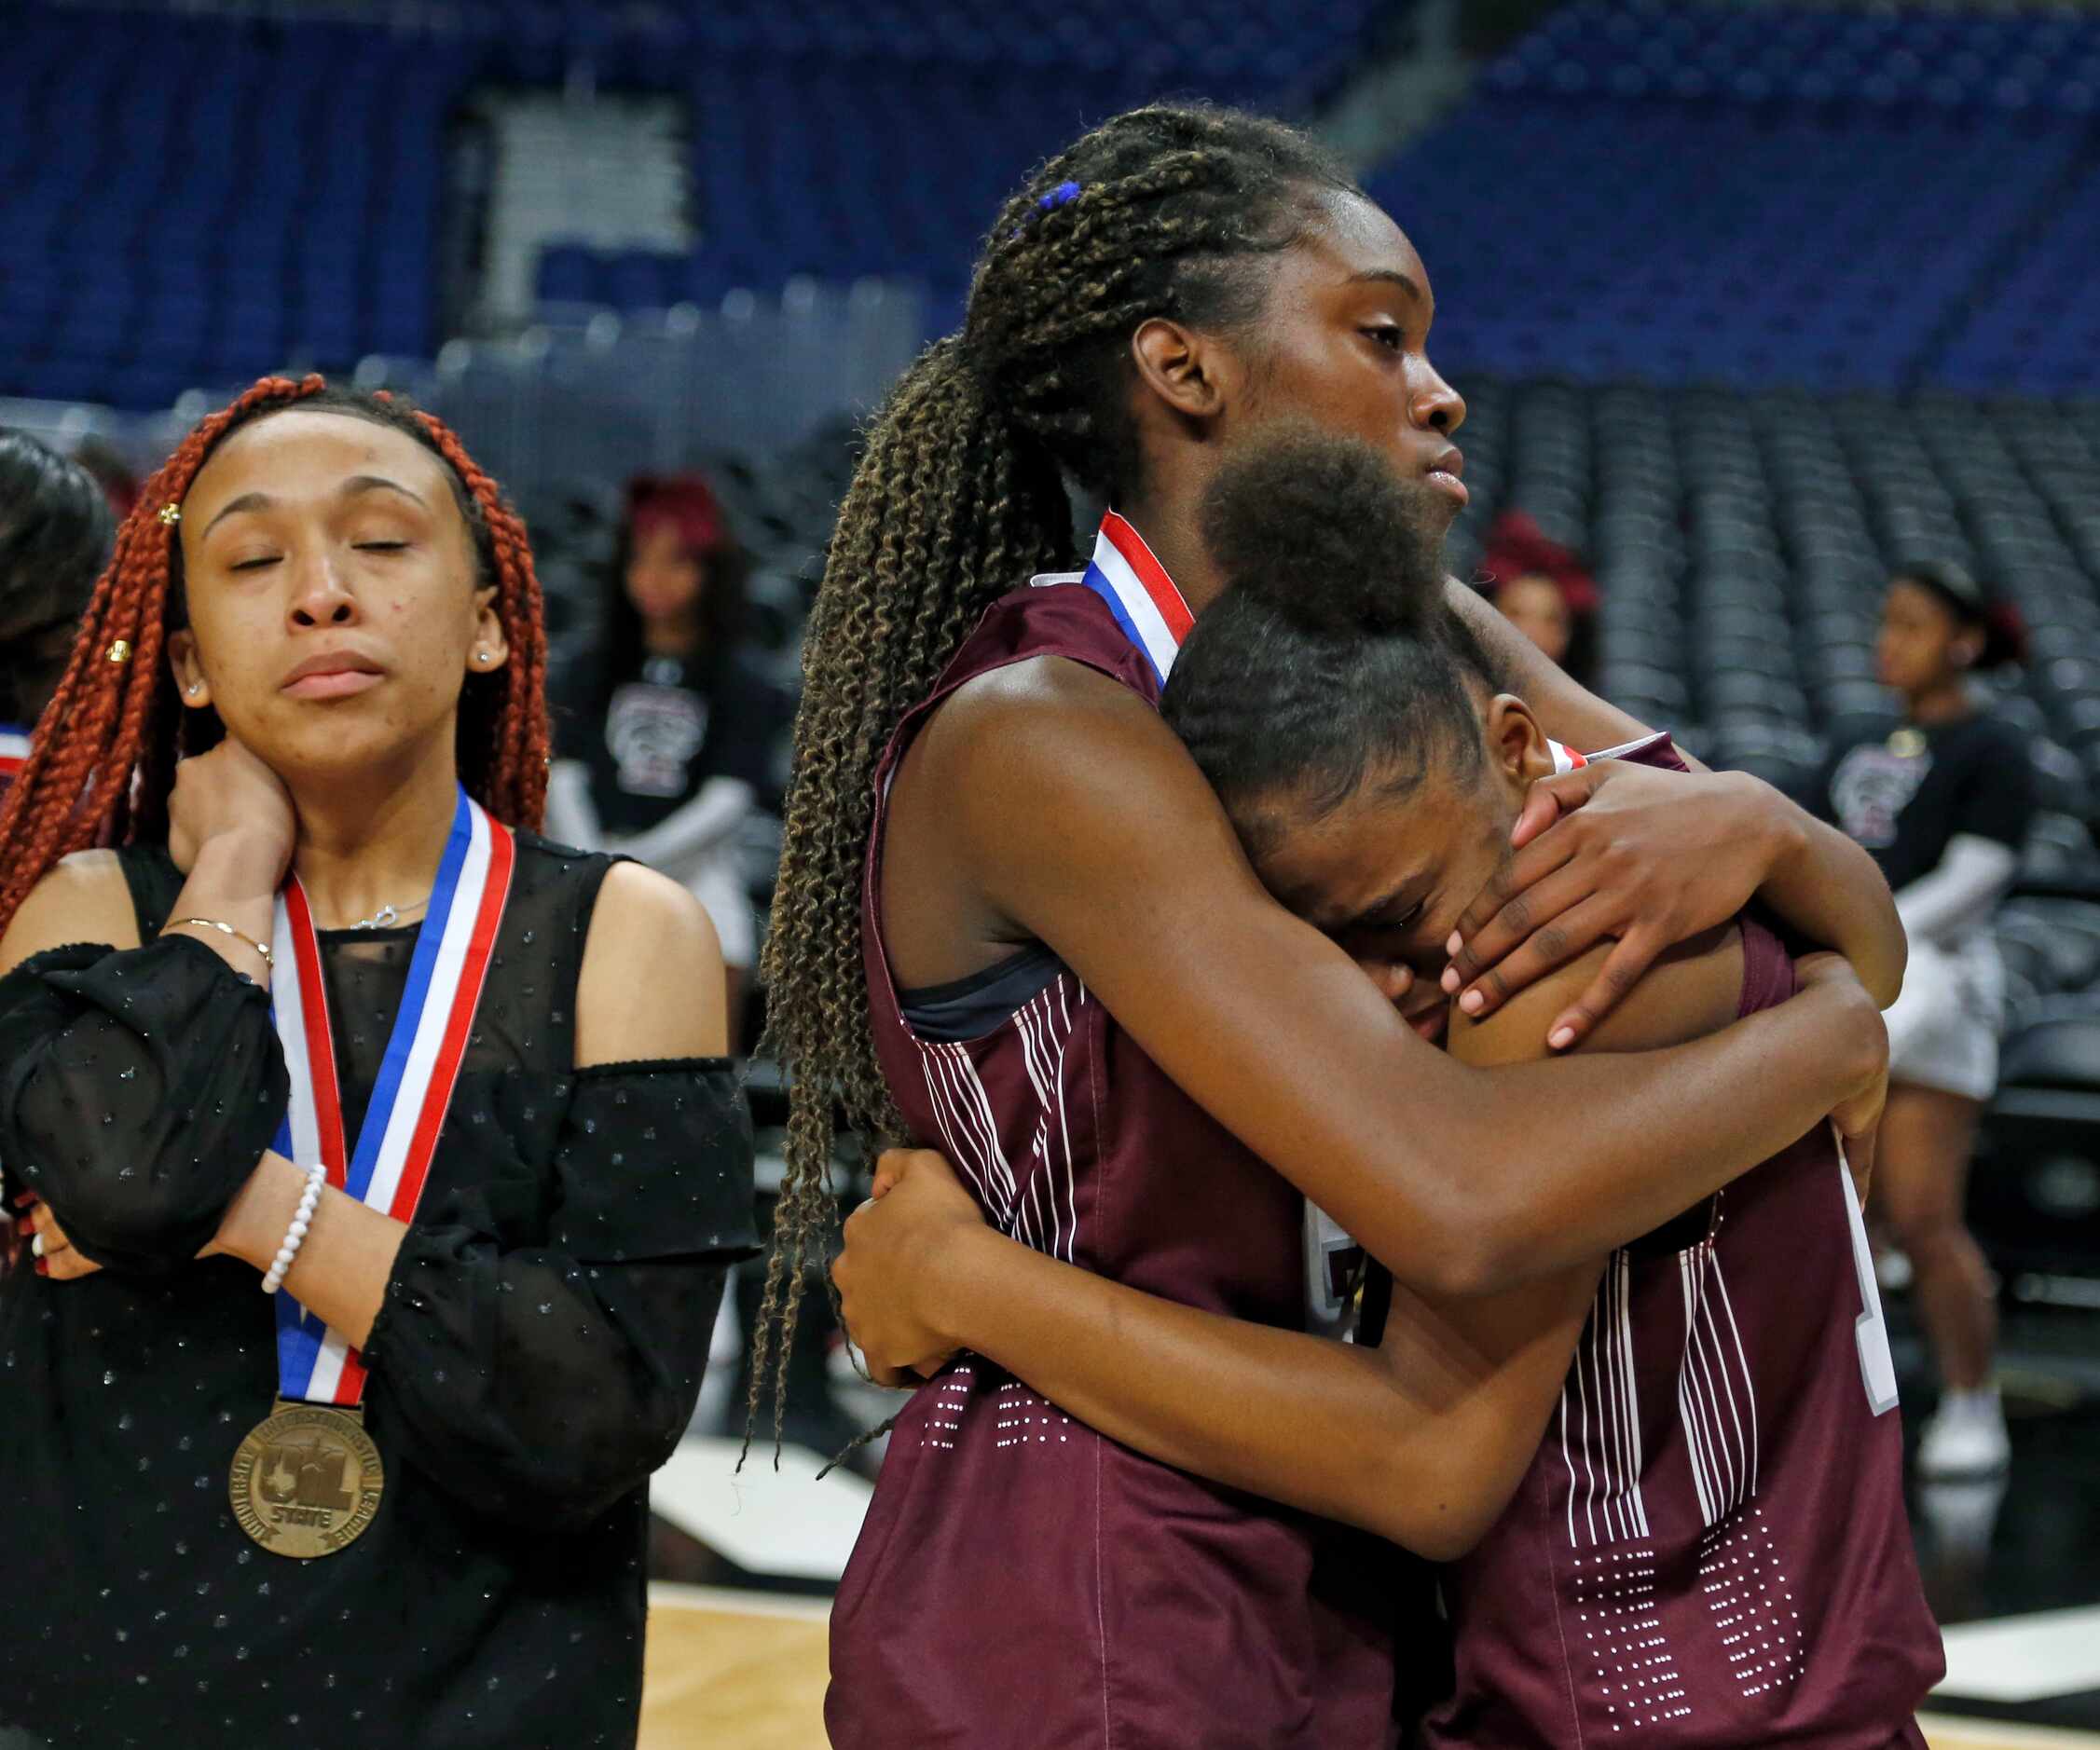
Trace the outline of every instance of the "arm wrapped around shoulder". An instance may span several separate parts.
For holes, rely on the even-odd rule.
[[[458,1226],[411,1228],[364,1353],[372,1369],[367,1396],[403,1455],[477,1510],[516,1522],[580,1528],[641,1483],[671,1453],[693,1414],[728,1265],[758,1251],[749,1119],[734,1068],[725,1059],[603,1066],[581,1071],[556,1157],[555,1200],[544,1246],[502,1251],[492,1237]]]
[[[285,1109],[289,1087],[266,994],[198,941],[176,935],[122,952],[99,945],[67,946],[34,955],[0,980],[0,1161],[11,1182],[48,1201],[79,1252],[112,1270],[158,1275],[185,1265],[214,1236],[223,1210],[272,1143]]]

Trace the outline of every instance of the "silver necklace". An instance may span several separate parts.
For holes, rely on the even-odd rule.
[[[371,917],[360,920],[347,927],[352,930],[368,930],[392,927],[402,921],[403,911],[391,903],[382,905]],[[427,898],[406,908],[409,912],[419,911],[429,904]]]

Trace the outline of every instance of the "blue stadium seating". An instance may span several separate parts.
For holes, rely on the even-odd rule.
[[[1105,115],[1164,94],[1196,93],[1215,100],[1293,111],[1334,87],[1396,11],[1365,0],[1311,10],[1280,0],[1244,0],[1206,9],[1193,39],[1186,9],[1160,0],[1058,4],[1033,0],[992,13],[959,3],[926,8],[897,0],[868,6],[820,2],[751,15],[711,13],[693,21],[695,206],[704,243],[690,259],[559,247],[542,257],[539,291],[543,299],[641,308],[680,299],[707,302],[734,284],[773,288],[790,277],[910,276],[931,286],[939,311],[956,312],[983,226],[1033,165]]]
[[[468,44],[325,21],[285,26],[245,20],[100,11],[21,9],[9,16],[0,72],[0,388],[12,392],[159,405],[185,383],[249,376],[292,360],[337,368],[379,347],[428,353],[438,344],[434,240],[444,121],[474,63]]]
[[[441,341],[436,235],[448,118],[477,84],[556,85],[584,65],[602,88],[677,91],[693,103],[700,252],[690,258],[551,251],[544,268],[547,297],[635,308],[718,299],[735,285],[775,291],[793,275],[913,274],[958,297],[980,229],[1026,168],[1088,121],[1168,89],[1288,107],[1328,89],[1394,9],[1375,0],[1348,0],[1312,12],[1289,0],[1226,0],[1204,10],[1193,39],[1187,9],[1167,0],[1021,0],[994,11],[958,0],[829,0],[616,8],[576,0],[463,4],[425,13],[417,26],[34,5],[9,9],[0,75],[0,392],[150,405],[180,384],[234,379],[289,362],[340,369],[366,352],[430,356]]]
[[[538,288],[547,302],[653,308],[812,277],[909,276],[931,287],[937,321],[956,313],[981,228],[1031,164],[1099,116],[1168,89],[1288,109],[1329,91],[1395,16],[1373,0],[1311,10],[1288,0],[1226,0],[1200,21],[1169,0],[1018,0],[993,14],[964,0],[829,0],[615,9],[577,0],[461,0],[416,27],[28,5],[11,12],[0,68],[0,391],[102,397],[138,406],[173,383],[234,377],[291,361],[340,369],[368,351],[428,356],[441,340],[436,237],[447,119],[478,83],[552,83],[585,64],[601,86],[671,91],[691,101],[698,249],[690,256],[550,248]],[[2054,394],[2100,390],[2100,304],[2087,290],[2100,239],[2100,18],[2075,14],[1733,7],[1649,0],[1578,0],[1488,67],[1469,103],[1371,181],[1422,247],[1439,294],[1438,357],[1457,371],[1739,387],[1785,384]]]
[[[1370,185],[1421,247],[1442,307],[1436,356],[1454,370],[1739,387],[1791,383],[1895,390],[1938,385],[1982,392],[2071,393],[2100,389],[2100,306],[2085,293],[2100,245],[2100,18],[2055,12],[1997,14],[1665,5],[1658,0],[1588,0],[1561,9],[1487,71],[1464,109],[1373,177]]]

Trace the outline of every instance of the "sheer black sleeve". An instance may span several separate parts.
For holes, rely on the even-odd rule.
[[[0,981],[0,1164],[14,1187],[34,1192],[50,1205],[76,1250],[99,1265],[137,1274],[160,1274],[185,1265],[215,1234],[223,1210],[273,1142],[287,1101],[288,1082],[265,992],[196,940],[177,935],[121,952],[102,945],[71,945],[33,956]]]
[[[668,1457],[692,1416],[728,1265],[757,1251],[749,1120],[733,1067],[725,1059],[596,1068],[580,1073],[556,1159],[555,1206],[545,1246],[503,1251],[494,1237],[455,1224],[411,1227],[364,1352],[371,1369],[366,1393],[405,1456],[476,1510],[521,1524],[581,1526],[640,1483]]]

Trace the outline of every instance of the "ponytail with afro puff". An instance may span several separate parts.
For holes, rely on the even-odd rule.
[[[1446,603],[1440,512],[1429,488],[1404,479],[1366,443],[1282,420],[1220,466],[1206,488],[1199,513],[1203,538],[1228,585],[1182,644],[1160,708],[1227,809],[1252,855],[1265,850],[1274,822],[1264,804],[1287,794],[1299,819],[1320,819],[1352,797],[1374,774],[1384,794],[1407,793],[1436,769],[1470,775],[1485,761],[1476,696],[1500,690],[1502,679],[1467,625]]]
[[[388,395],[334,387],[316,374],[298,380],[268,376],[196,427],[141,490],[86,609],[66,669],[32,737],[32,749],[0,812],[0,841],[9,851],[0,873],[0,932],[40,880],[64,856],[109,834],[121,841],[150,842],[164,837],[176,761],[213,744],[222,732],[213,713],[185,711],[166,661],[167,636],[186,623],[175,511],[221,440],[237,429],[294,406],[358,417],[405,433],[444,460],[474,544],[482,586],[493,585],[511,660],[497,673],[465,677],[459,719],[459,774],[471,794],[509,825],[536,828],[543,812],[549,738],[544,693],[546,659],[541,595],[523,522],[444,423]]]

